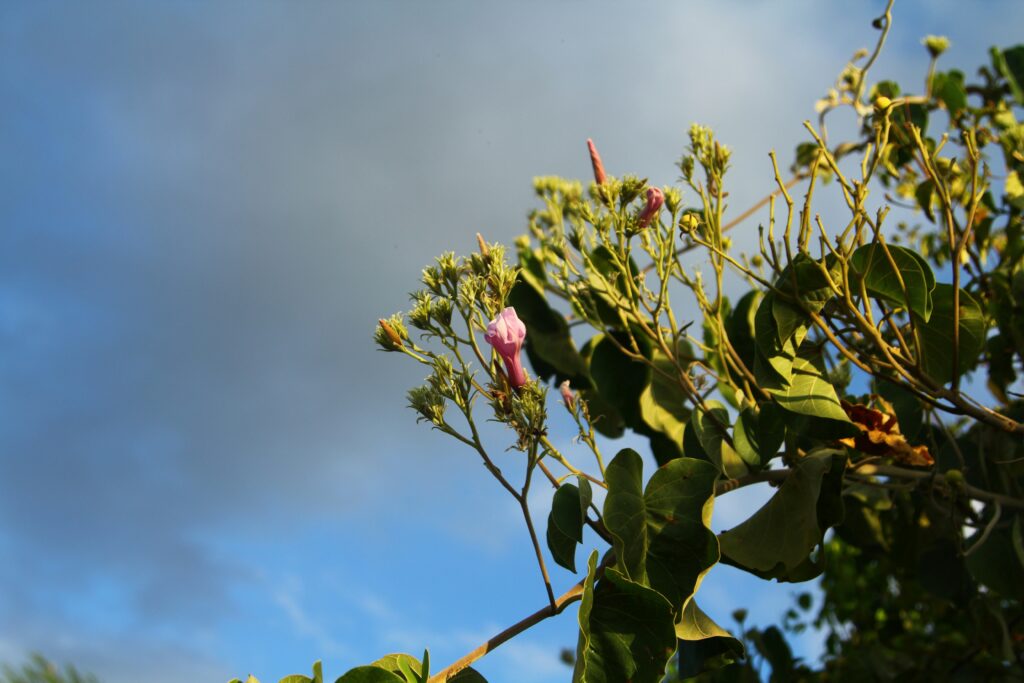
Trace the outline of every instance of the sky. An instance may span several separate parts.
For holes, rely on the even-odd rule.
[[[737,214],[773,188],[768,151],[788,164],[806,119],[855,49],[873,44],[881,2],[450,2],[65,2],[0,0],[0,661],[17,662],[34,650],[94,672],[106,683],[222,681],[254,672],[266,683],[322,660],[329,679],[392,651],[430,652],[438,668],[544,604],[545,597],[518,509],[468,451],[414,421],[404,392],[422,381],[423,370],[373,347],[376,319],[407,307],[421,268],[443,251],[470,252],[477,233],[506,244],[525,231],[534,175],[590,176],[585,139],[595,139],[611,174],[636,173],[660,185],[674,182],[690,122],[707,124],[734,150],[729,201]],[[953,43],[943,62],[969,70],[986,61],[987,46],[1019,43],[1024,7],[1018,2],[897,1],[894,27],[874,77],[899,79],[918,92],[928,60],[921,37],[944,33]],[[477,667],[494,683],[566,681],[558,650],[576,646],[574,608],[498,649]],[[704,609],[725,624],[736,607],[750,607],[754,623],[772,623],[804,587],[763,583],[724,567],[712,571],[699,596]],[[757,490],[720,499],[715,528],[735,525],[771,493]],[[533,502],[542,529],[551,495],[540,491]],[[764,211],[736,230],[737,240],[750,240]],[[805,657],[821,649],[813,633],[795,645]],[[578,580],[556,566],[556,591]]]

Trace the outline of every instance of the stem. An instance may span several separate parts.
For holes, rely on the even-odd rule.
[[[428,678],[428,683],[444,683],[452,679],[455,675],[505,642],[542,621],[560,613],[570,604],[582,598],[586,579],[583,579],[551,603],[494,636],[437,674]],[[604,570],[614,558],[613,553],[608,553],[597,569],[595,576],[595,581],[602,575]]]

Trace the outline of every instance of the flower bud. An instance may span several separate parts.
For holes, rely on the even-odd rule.
[[[564,380],[559,387],[560,394],[567,409],[571,412],[575,410],[575,405],[576,397],[570,387],[570,380]]]
[[[519,388],[526,383],[526,374],[521,362],[520,353],[523,342],[526,336],[526,326],[518,317],[513,307],[507,307],[493,320],[489,323],[485,337],[485,341],[491,345],[502,359],[505,364],[509,382],[513,388]]]
[[[948,38],[944,36],[927,35],[922,41],[922,43],[926,48],[930,55],[933,59],[938,57],[949,48],[950,42]]]
[[[874,106],[876,111],[883,112],[888,109],[892,104],[892,100],[888,97],[884,95],[880,95],[874,99]]]
[[[601,158],[592,140],[588,138],[587,143],[590,155],[595,181],[597,185],[603,185],[606,180],[606,175]]]
[[[664,194],[659,188],[653,187],[647,188],[647,201],[645,206],[638,217],[638,228],[642,229],[647,227],[653,219],[657,217],[664,203]]]

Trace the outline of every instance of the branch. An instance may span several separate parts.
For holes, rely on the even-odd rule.
[[[450,680],[474,662],[489,653],[508,640],[546,619],[560,613],[570,604],[582,598],[586,579],[583,579],[554,601],[554,605],[548,605],[499,633],[440,672],[428,679],[428,683],[444,683]],[[614,561],[614,553],[608,552],[596,570],[595,581],[603,574],[604,569]]]

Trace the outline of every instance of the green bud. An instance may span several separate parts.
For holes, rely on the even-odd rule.
[[[410,389],[407,395],[409,405],[419,416],[416,421],[428,421],[438,426],[444,424],[445,400],[431,386],[423,386]]]
[[[943,36],[927,35],[922,41],[922,43],[926,48],[930,55],[933,59],[938,57],[948,49],[950,45],[950,41],[947,37]]]
[[[945,480],[947,481],[952,488],[961,489],[965,484],[965,478],[961,471],[957,469],[951,469],[944,473]]]

